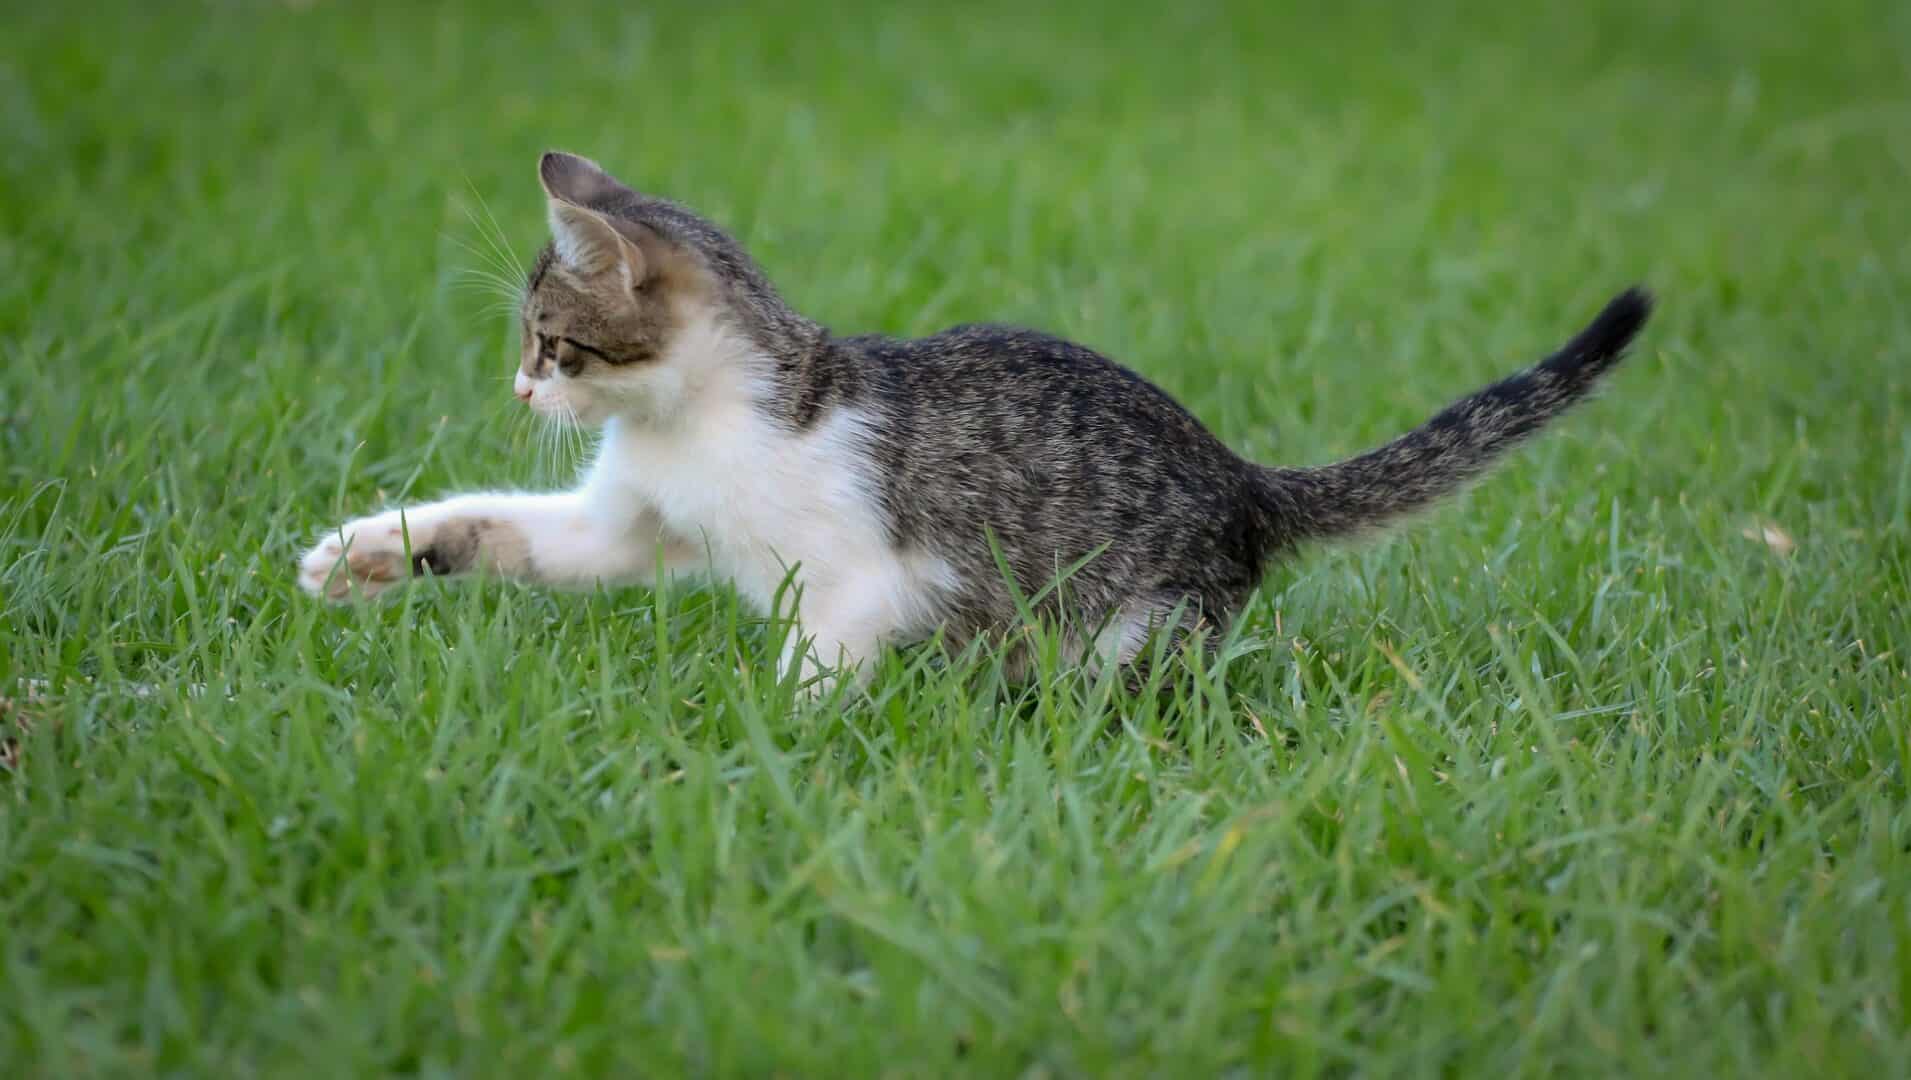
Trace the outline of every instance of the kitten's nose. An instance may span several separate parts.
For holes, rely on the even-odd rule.
[[[534,387],[532,381],[523,373],[519,371],[514,380],[514,392],[518,399],[528,403],[532,396]]]

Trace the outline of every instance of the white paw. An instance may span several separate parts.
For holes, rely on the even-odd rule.
[[[798,662],[791,647],[786,647],[777,667],[779,678],[789,676],[792,663],[798,664],[796,697],[799,701],[813,702],[828,696],[841,684],[846,682],[852,686],[863,686],[868,680],[874,665],[860,662],[839,645],[835,651],[838,662],[833,666],[824,664],[819,658],[818,649],[813,646],[805,650]]]
[[[352,521],[335,530],[299,560],[298,584],[309,594],[334,601],[347,601],[355,595],[368,599],[412,577],[405,545],[405,531],[408,526],[414,552],[424,545],[417,520],[402,522],[397,511]]]

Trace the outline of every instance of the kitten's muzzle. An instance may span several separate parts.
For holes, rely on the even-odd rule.
[[[521,371],[514,378],[514,393],[519,400],[527,403],[531,400],[534,390],[534,382]]]

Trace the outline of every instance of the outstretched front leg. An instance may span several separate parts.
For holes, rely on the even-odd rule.
[[[335,600],[374,595],[417,575],[447,576],[484,572],[555,587],[588,588],[597,583],[650,582],[661,561],[665,571],[686,571],[697,561],[697,548],[667,533],[653,510],[608,507],[580,492],[548,494],[475,494],[371,516],[344,524],[300,559],[299,584],[310,594]]]

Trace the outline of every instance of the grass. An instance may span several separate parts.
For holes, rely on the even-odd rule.
[[[9,5],[0,34],[0,695],[0,1071],[10,1076],[124,1074],[995,1074],[1892,1075],[1910,1058],[1911,725],[1911,10],[1900,4],[1602,5],[1153,5],[1072,13],[1020,5],[797,9],[269,4]],[[922,332],[961,320],[1019,320],[1088,341],[1159,380],[1234,445],[1264,460],[1320,461],[1373,444],[1549,349],[1635,278],[1659,290],[1663,309],[1609,393],[1468,497],[1389,541],[1310,556],[1271,572],[1225,665],[1172,671],[1157,698],[1058,671],[1005,691],[991,656],[890,655],[866,697],[800,705],[765,672],[771,630],[722,591],[554,596],[500,584],[412,588],[392,604],[326,609],[296,593],[291,562],[317,530],[388,501],[475,486],[559,484],[575,461],[532,431],[507,393],[513,331],[463,275],[484,265],[488,213],[520,259],[540,240],[535,154],[551,145],[584,152],[731,225],[806,311],[840,329]]]

